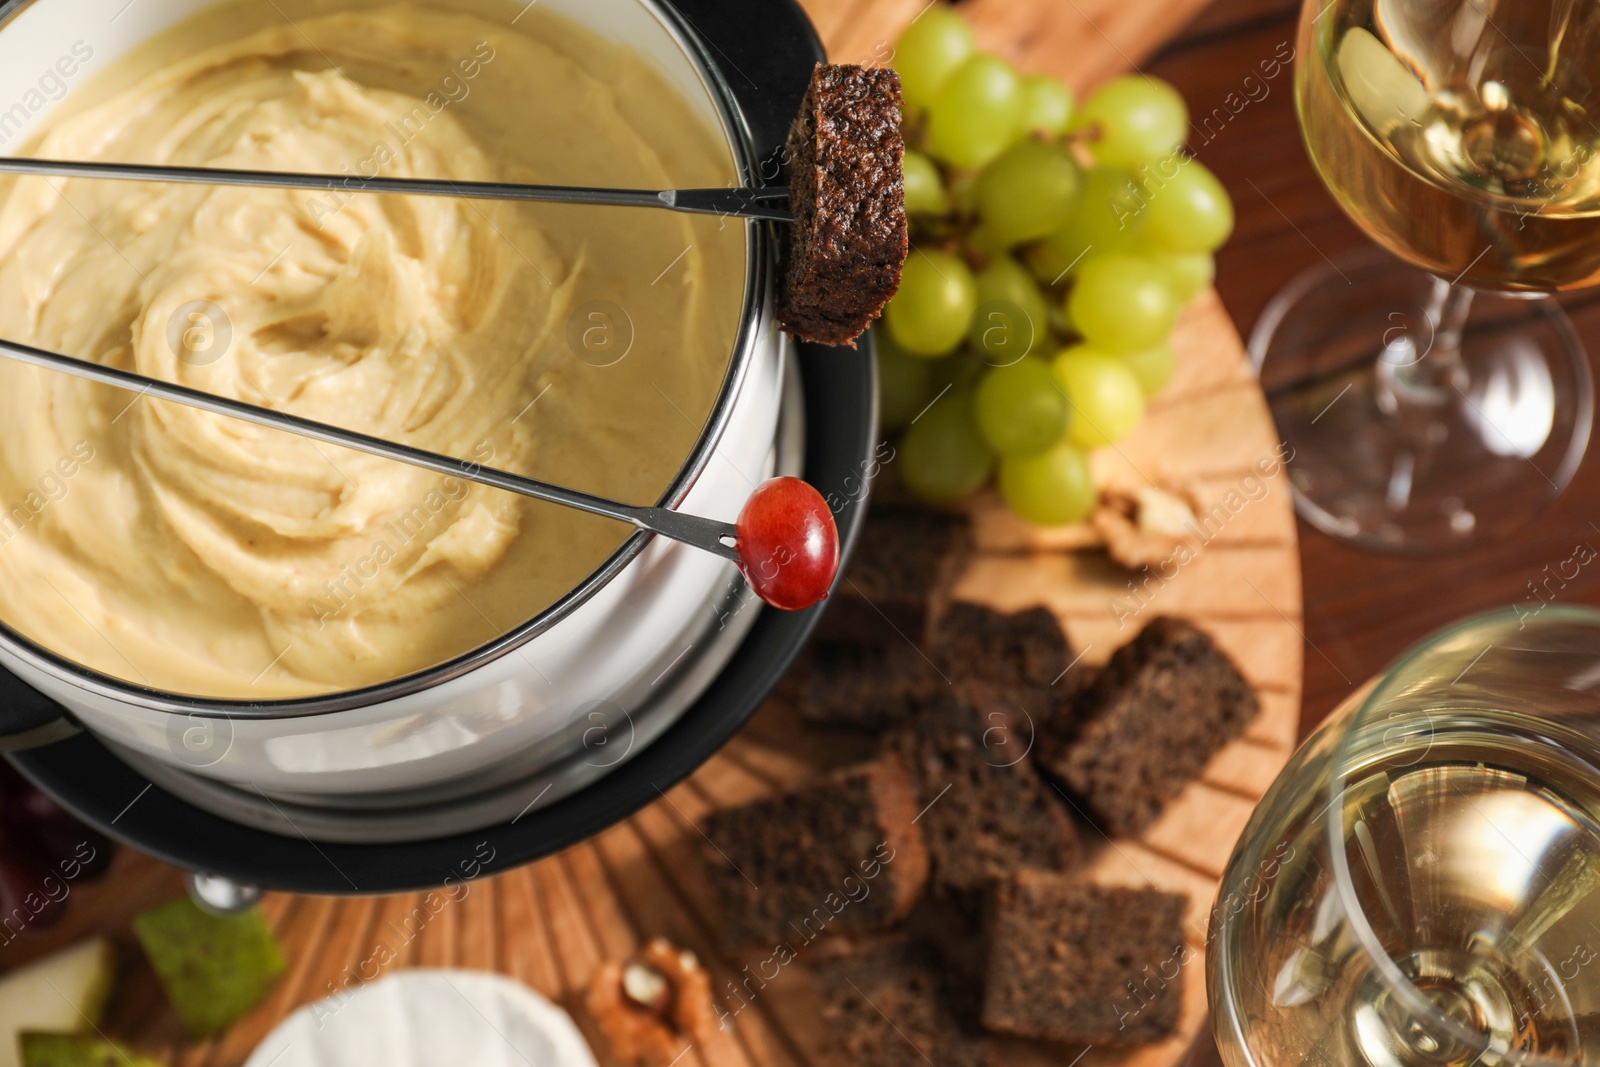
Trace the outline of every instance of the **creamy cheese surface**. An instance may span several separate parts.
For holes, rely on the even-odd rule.
[[[682,466],[716,399],[737,333],[745,244],[738,225],[663,212],[382,195],[27,178],[0,182],[0,336],[635,503],[655,502]],[[137,685],[202,696],[269,700],[376,684],[463,654],[532,617],[598,567],[629,533],[620,525],[372,457],[35,369],[0,363],[0,619],[52,651]],[[48,157],[350,174],[432,177],[667,188],[724,185],[735,173],[726,149],[645,61],[533,7],[486,1],[445,7],[310,3],[218,7],[119,60],[73,93],[25,153]]]

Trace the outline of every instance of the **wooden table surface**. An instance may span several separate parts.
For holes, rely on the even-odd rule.
[[[1202,8],[1170,42],[1153,56],[1127,54],[1128,61],[1175,84],[1189,102],[1197,127],[1193,147],[1232,192],[1238,215],[1237,233],[1218,256],[1218,292],[1239,332],[1247,335],[1271,296],[1292,274],[1365,242],[1321,187],[1304,155],[1295,121],[1290,68],[1284,61],[1293,49],[1299,2],[1291,0],[1172,0],[1171,17]],[[1600,498],[1600,460],[1589,458],[1563,498],[1511,539],[1432,559],[1381,556],[1344,546],[1302,523],[1299,528],[1304,600],[1304,694],[1300,727],[1306,733],[1354,689],[1414,641],[1462,614],[1532,602],[1530,584],[1542,580],[1581,543],[1600,547],[1600,521],[1589,501]],[[1580,334],[1600,352],[1600,299],[1582,294],[1565,300]],[[1557,594],[1567,603],[1600,602],[1600,567],[1585,568]],[[1106,39],[1128,40],[1126,25],[1099,24],[1079,6],[1087,0],[1052,0]],[[1214,1045],[1204,1037],[1195,1049],[1195,1067],[1211,1067],[1220,1062]],[[156,870],[166,893],[176,892],[175,874]],[[1003,0],[967,0],[985,8],[1005,7]],[[922,0],[861,0],[875,4],[921,4]],[[1036,44],[1047,47],[1050,34],[1041,29]],[[1278,74],[1266,79],[1262,64]]]
[[[1216,0],[1140,69],[1172,81],[1185,95],[1197,123],[1209,113],[1218,116],[1194,136],[1197,156],[1220,177],[1233,196],[1238,218],[1235,235],[1218,256],[1217,290],[1241,334],[1247,337],[1268,301],[1288,277],[1366,242],[1318,182],[1303,149],[1296,124],[1290,70],[1267,82],[1259,65],[1293,49],[1300,3],[1295,0]],[[1564,496],[1510,539],[1424,559],[1379,555],[1344,545],[1299,521],[1304,603],[1305,648],[1302,732],[1309,732],[1349,693],[1415,641],[1460,616],[1518,605],[1537,608],[1530,585],[1542,581],[1580,545],[1600,546],[1600,457],[1593,448]],[[1600,352],[1600,298],[1582,293],[1561,298],[1591,352]],[[1558,602],[1600,604],[1600,567],[1584,569],[1555,594]],[[1195,1067],[1220,1063],[1214,1045],[1206,1040],[1196,1052]]]
[[[1214,120],[1195,140],[1198,157],[1218,174],[1232,194],[1238,217],[1236,233],[1218,256],[1217,290],[1241,334],[1247,337],[1265,305],[1287,278],[1366,242],[1318,182],[1304,152],[1295,123],[1290,72],[1286,69],[1272,82],[1262,80],[1258,63],[1293,48],[1299,3],[1294,0],[1216,0],[1141,69],[1172,81],[1184,94],[1196,119],[1218,108],[1238,110],[1224,125]],[[1462,615],[1520,605],[1537,608],[1529,584],[1542,581],[1581,544],[1600,546],[1600,458],[1593,447],[1565,495],[1510,539],[1428,559],[1380,555],[1344,545],[1300,521],[1306,638],[1302,729],[1308,731],[1357,686],[1417,639]],[[1600,298],[1582,293],[1562,299],[1592,354],[1600,351]],[[1586,568],[1556,594],[1558,603],[1600,603],[1600,569]]]

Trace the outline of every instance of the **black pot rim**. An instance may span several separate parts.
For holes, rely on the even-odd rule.
[[[657,799],[701,765],[745,723],[777,684],[817,623],[825,604],[795,614],[764,610],[728,664],[702,696],[656,741],[601,780],[565,799],[502,826],[424,841],[379,845],[321,844],[239,825],[178,799],[140,776],[88,733],[7,757],[24,775],[81,819],[120,841],[177,866],[259,887],[306,893],[346,895],[447,888],[479,876],[497,874],[587,839]],[[683,20],[705,39],[749,117],[756,145],[781,146],[812,67],[824,55],[814,30],[794,0],[671,0]],[[863,489],[877,443],[875,371],[870,336],[857,349],[797,346],[808,427],[803,475],[830,500],[847,560],[861,533],[867,505]],[[761,74],[760,87],[745,72]]]

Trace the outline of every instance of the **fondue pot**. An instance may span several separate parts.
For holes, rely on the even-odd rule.
[[[728,561],[640,532],[556,604],[487,645],[426,671],[361,690],[275,702],[208,700],[149,690],[88,670],[0,625],[0,743],[23,773],[80,817],[127,842],[195,872],[239,883],[313,892],[380,892],[437,885],[474,860],[490,872],[563,848],[628,814],[689,773],[746,720],[780,677],[826,605],[790,614],[763,608]],[[773,325],[773,284],[781,248],[770,223],[728,221],[747,228],[743,318],[719,397],[704,431],[660,504],[731,522],[759,478],[776,473],[804,476],[830,501],[848,555],[866,508],[859,489],[876,433],[872,350],[795,345]],[[781,146],[821,48],[803,13],[789,0],[537,0],[546,9],[644,55],[723,139],[746,185],[773,184]],[[39,57],[64,55],[89,35],[98,61],[106,62],[207,6],[210,0],[12,0],[0,3],[0,101],[27,98]],[[48,103],[26,117],[30,125],[48,118]],[[509,21],[523,0],[506,0]]]

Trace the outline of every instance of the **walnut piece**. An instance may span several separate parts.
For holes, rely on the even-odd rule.
[[[641,1067],[668,1067],[689,1045],[707,1041],[718,1028],[708,975],[694,953],[680,948],[660,937],[649,942],[637,955],[627,961],[607,961],[597,968],[589,983],[584,1004],[616,1060]]]
[[[621,980],[623,991],[634,1004],[661,1016],[665,1015],[671,1005],[672,991],[670,983],[663,974],[641,962],[631,962],[622,969]]]
[[[1194,494],[1185,487],[1143,485],[1135,488],[1108,486],[1103,488],[1090,522],[1103,541],[1111,559],[1132,570],[1160,566],[1173,558],[1182,545],[1192,546],[1197,542]]]

